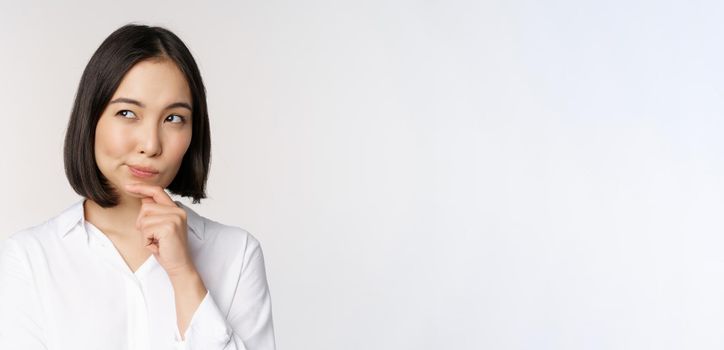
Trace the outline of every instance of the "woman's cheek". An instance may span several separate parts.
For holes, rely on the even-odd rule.
[[[99,121],[96,131],[96,157],[97,163],[101,164],[106,168],[115,166],[119,166],[123,164],[117,162],[124,160],[133,149],[132,142],[132,132],[122,125],[116,125],[112,119],[107,118]]]

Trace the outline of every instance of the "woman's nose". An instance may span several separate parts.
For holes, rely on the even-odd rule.
[[[161,141],[159,133],[160,128],[156,125],[145,125],[139,129],[139,133],[137,136],[139,152],[148,156],[155,156],[160,154],[162,150],[161,147]]]

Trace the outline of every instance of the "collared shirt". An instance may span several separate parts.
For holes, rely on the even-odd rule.
[[[241,228],[225,225],[201,216],[182,203],[175,202],[187,212],[188,247],[196,267],[208,291],[193,315],[182,342],[177,324],[174,291],[166,272],[152,254],[134,273],[128,266],[110,239],[85,219],[83,204],[83,198],[57,216],[41,224],[12,234],[4,243],[0,252],[0,349],[97,350],[150,350],[173,349],[206,350],[275,350],[271,302],[262,250],[257,239]]]

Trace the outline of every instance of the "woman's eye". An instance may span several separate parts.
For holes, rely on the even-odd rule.
[[[178,120],[174,123],[181,123],[185,122],[185,118],[183,116],[177,115],[170,115],[165,119],[174,122],[173,119],[175,116],[177,119]],[[170,119],[172,120],[169,120]]]
[[[128,110],[121,110],[115,115],[120,115],[124,117],[124,118],[128,118],[129,114],[135,116],[135,115],[132,111]]]

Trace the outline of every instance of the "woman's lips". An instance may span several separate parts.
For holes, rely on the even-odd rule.
[[[144,170],[130,166],[129,165],[129,169],[132,175],[142,178],[149,178],[157,175],[158,173],[159,172],[147,171],[149,170]]]

